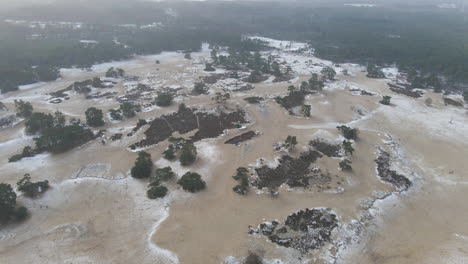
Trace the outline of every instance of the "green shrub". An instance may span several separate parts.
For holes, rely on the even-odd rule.
[[[183,166],[187,166],[193,164],[195,161],[197,157],[197,151],[195,145],[192,143],[187,143],[183,145],[179,159],[180,161]]]
[[[183,175],[179,181],[176,183],[179,184],[185,190],[193,193],[199,191],[203,190],[206,188],[206,184],[198,173],[191,172],[187,172],[187,173]]]
[[[173,178],[174,178],[175,174],[172,170],[172,168],[170,167],[164,167],[166,168],[161,168],[156,170],[156,174],[155,177],[161,181],[167,181]]]
[[[155,103],[157,106],[164,107],[169,106],[172,104],[173,100],[173,95],[169,92],[160,92],[162,93],[158,93],[158,95],[156,99],[155,98]]]
[[[353,140],[357,139],[358,133],[358,129],[354,128],[351,128],[344,125],[340,126],[337,126],[337,128],[342,134],[345,138],[349,140],[353,139]]]
[[[146,152],[142,151],[140,152],[139,152],[134,166],[131,170],[131,176],[135,178],[140,179],[147,178],[151,176],[152,166],[153,168],[153,163],[151,159],[151,155]]]
[[[389,96],[383,96],[383,99],[379,102],[382,104],[386,105],[390,105],[391,103],[391,98],[393,97]]]
[[[147,193],[147,197],[150,199],[155,199],[165,197],[168,191],[168,189],[164,186],[152,186],[148,189]]]
[[[350,160],[346,159],[342,161],[339,164],[340,167],[342,171],[351,171],[352,169],[351,165],[349,165],[353,163]]]

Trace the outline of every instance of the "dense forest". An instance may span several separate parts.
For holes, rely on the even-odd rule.
[[[81,22],[78,27],[72,24],[65,26],[47,25],[33,27],[29,24],[0,22],[0,57],[0,89],[4,92],[17,89],[17,86],[39,81],[50,81],[59,77],[58,67],[75,67],[86,68],[95,63],[128,58],[135,54],[152,54],[166,50],[195,51],[200,49],[202,42],[231,46],[242,45],[241,39],[242,34],[257,34],[281,39],[305,41],[311,43],[316,49],[316,56],[340,62],[348,62],[381,64],[396,64],[406,70],[417,70],[424,74],[435,74],[446,77],[451,84],[468,82],[468,23],[464,15],[456,10],[439,9],[434,6],[415,6],[395,5],[366,8],[347,7],[342,5],[297,3],[203,2],[146,3],[127,5],[123,3],[110,7],[103,3],[92,6],[77,6],[71,16],[69,10],[62,6],[52,6],[36,7],[0,15],[2,21],[6,19],[33,21],[60,21]],[[93,40],[93,43],[84,43],[79,40]],[[140,15],[129,16],[136,13]]]

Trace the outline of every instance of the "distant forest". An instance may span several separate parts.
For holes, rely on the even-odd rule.
[[[256,34],[286,40],[295,40],[309,42],[316,48],[316,55],[339,63],[343,62],[370,63],[381,65],[395,64],[404,70],[416,70],[423,74],[436,74],[446,78],[449,84],[468,83],[468,21],[462,13],[454,9],[440,9],[433,6],[378,6],[371,8],[361,8],[322,4],[314,6],[304,3],[286,3],[236,2],[225,2],[143,3],[139,4],[107,6],[98,3],[94,6],[77,6],[73,7],[51,6],[28,8],[5,14],[0,14],[1,21],[8,19],[34,21],[67,21],[84,23],[80,28],[62,27],[33,28],[0,21],[0,89],[4,92],[14,90],[17,86],[39,81],[48,81],[57,79],[59,67],[77,67],[86,68],[95,63],[128,58],[135,54],[152,54],[167,50],[195,51],[200,49],[202,42],[232,46],[241,45],[242,34]],[[79,43],[84,39],[97,40],[98,44]],[[156,23],[163,25],[155,27],[140,27]],[[136,24],[131,27],[121,25]]]

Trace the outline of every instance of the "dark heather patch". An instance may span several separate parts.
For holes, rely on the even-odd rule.
[[[446,105],[450,105],[458,107],[463,107],[463,103],[460,102],[449,98],[443,98],[445,106]]]
[[[379,156],[375,161],[377,166],[378,175],[382,181],[389,183],[396,187],[399,190],[403,190],[403,191],[407,190],[412,186],[412,182],[406,177],[400,174],[395,171],[390,169],[390,154],[382,150]]]
[[[49,93],[52,97],[63,98],[67,97],[68,95],[65,93],[73,90],[73,85],[71,85],[66,88],[59,90],[58,91]]]
[[[162,116],[148,123],[151,126],[144,132],[145,136],[145,139],[130,146],[131,149],[139,148],[157,144],[169,138],[175,131],[181,134],[185,134],[194,130],[199,129],[190,139],[194,142],[208,138],[215,138],[223,134],[225,129],[231,129],[243,124],[247,123],[244,112],[239,109],[236,112],[215,114],[209,113],[195,113],[196,109],[188,108],[169,115]]]
[[[106,98],[106,99],[115,98],[113,97],[119,93],[117,92],[105,92],[107,93],[95,92],[97,93],[87,95],[86,94],[85,99],[95,99]]]
[[[246,91],[253,90],[255,87],[249,84],[248,84],[235,88],[231,89],[232,92],[241,92]]]
[[[273,83],[284,82],[290,81],[291,80],[295,78],[295,76],[291,75],[280,75],[282,76],[277,76],[273,81]]]
[[[228,76],[225,74],[211,74],[211,75],[203,77],[203,82],[207,84],[214,84],[218,82],[218,81],[226,78]]]
[[[121,139],[123,135],[124,134],[117,133],[119,134],[115,134],[110,138],[112,141],[116,141]]]
[[[313,179],[320,176],[316,171],[309,169],[310,165],[315,162],[319,158],[323,156],[320,153],[314,150],[309,150],[309,151],[302,153],[299,158],[295,158],[286,155],[280,158],[279,165],[275,168],[271,168],[265,165],[265,166],[255,169],[258,177],[253,184],[256,187],[260,189],[265,187],[270,188],[277,188],[284,183],[288,184],[291,187],[308,187]]]
[[[214,114],[202,113],[196,113],[199,121],[199,128],[195,135],[190,138],[195,142],[207,138],[215,138],[223,134],[225,129],[232,129],[237,127],[240,125],[247,123],[246,119],[245,114],[246,113],[239,109],[237,111],[229,113],[222,112],[218,115]]]
[[[225,144],[231,144],[236,145],[240,143],[244,142],[251,139],[256,136],[256,133],[254,131],[251,131],[244,133],[240,135],[230,139],[225,142]]]
[[[415,91],[410,88],[406,87],[404,87],[390,83],[388,83],[388,87],[389,86],[391,91],[394,92],[398,94],[402,94],[413,98],[418,98],[422,97],[423,93],[418,91]]]
[[[340,152],[342,148],[340,145],[335,145],[328,142],[323,139],[316,139],[312,141],[308,144],[318,151],[325,155],[329,157],[341,157]]]
[[[311,250],[316,249],[320,249],[332,240],[331,236],[333,229],[338,226],[338,220],[336,215],[329,208],[325,209],[307,209],[299,211],[288,216],[284,224],[277,221],[261,223],[257,229],[250,229],[248,234],[261,234],[267,236],[270,241],[280,246],[294,249],[306,255]]]

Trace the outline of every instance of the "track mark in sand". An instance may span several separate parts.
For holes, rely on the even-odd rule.
[[[109,175],[110,170],[112,165],[108,164],[99,163],[97,164],[91,164],[81,168],[78,172],[71,176],[71,179],[75,179],[92,178],[96,179],[115,180],[121,180],[126,178],[127,177],[123,174]]]

